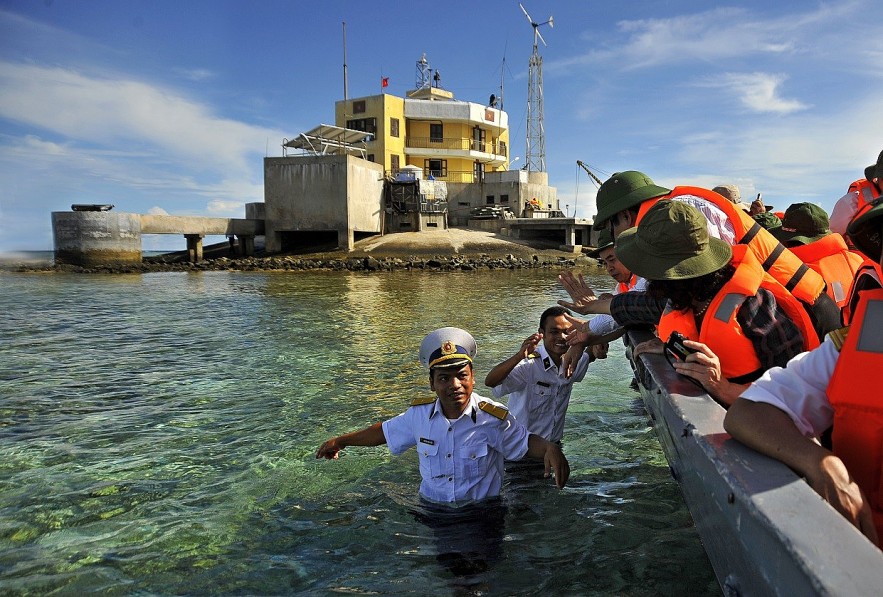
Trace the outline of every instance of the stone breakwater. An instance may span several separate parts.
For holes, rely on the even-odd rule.
[[[19,265],[12,269],[18,272],[108,273],[112,274],[205,271],[295,271],[312,270],[368,272],[406,270],[469,271],[481,269],[515,269],[597,267],[597,261],[580,256],[573,258],[536,254],[526,257],[518,257],[514,255],[496,256],[482,254],[477,256],[389,257],[355,257],[330,259],[283,256],[241,258],[232,259],[224,257],[193,263],[178,261],[165,261],[161,258],[149,258],[138,264],[106,265],[91,267],[84,267],[69,265]]]

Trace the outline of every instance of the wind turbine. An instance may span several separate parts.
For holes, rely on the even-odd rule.
[[[518,4],[534,31],[533,51],[529,63],[529,72],[526,138],[526,166],[529,171],[546,172],[545,157],[545,139],[543,105],[542,58],[539,54],[537,40],[542,41],[543,45],[548,46],[539,30],[540,26],[547,24],[552,28],[554,24],[552,15],[547,21],[540,23],[533,20],[521,3]]]

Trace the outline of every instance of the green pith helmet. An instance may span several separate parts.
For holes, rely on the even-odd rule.
[[[661,200],[648,211],[638,226],[622,232],[616,240],[616,251],[619,261],[635,274],[648,280],[679,280],[696,278],[718,270],[731,261],[732,247],[726,242],[709,235],[706,218],[694,207],[680,201]]]
[[[598,212],[594,219],[593,229],[600,230],[605,227],[608,220],[614,215],[621,211],[638,205],[649,199],[661,196],[670,193],[670,189],[656,185],[651,178],[642,172],[634,171],[627,171],[614,174],[599,187],[596,202]]]
[[[614,246],[614,240],[612,236],[612,233],[609,228],[603,228],[599,234],[597,248],[588,252],[588,255],[593,258],[600,258],[600,253],[606,249]]]

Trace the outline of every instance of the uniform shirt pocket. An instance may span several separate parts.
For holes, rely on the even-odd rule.
[[[459,464],[463,478],[472,478],[479,477],[485,474],[488,469],[490,457],[487,443],[475,443],[473,444],[464,444],[459,451]]]
[[[530,402],[529,410],[532,415],[540,415],[552,411],[554,406],[552,403],[555,392],[555,387],[547,382],[536,382],[534,386],[533,398]]]
[[[422,478],[430,478],[442,475],[444,472],[437,456],[439,448],[438,443],[430,444],[419,442],[416,445],[419,456],[419,466]]]

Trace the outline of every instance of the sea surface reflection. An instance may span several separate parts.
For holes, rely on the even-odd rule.
[[[427,524],[417,493],[419,474],[414,452],[393,458],[385,448],[351,448],[336,462],[315,461],[314,452],[323,439],[402,412],[412,398],[429,392],[426,374],[417,363],[417,347],[425,332],[451,324],[468,330],[478,339],[477,379],[513,352],[536,327],[540,312],[564,296],[551,270],[446,273],[402,272],[375,274],[307,272],[273,273],[212,272],[109,276],[0,273],[0,571],[0,593],[215,594],[375,593],[380,594],[716,594],[719,590],[691,520],[637,395],[629,387],[632,375],[621,344],[612,345],[610,359],[593,364],[585,382],[574,386],[564,447],[572,466],[570,486],[559,492],[532,469],[510,473],[499,509],[499,552],[464,577],[439,557],[439,529]],[[475,390],[490,395],[480,382]]]

